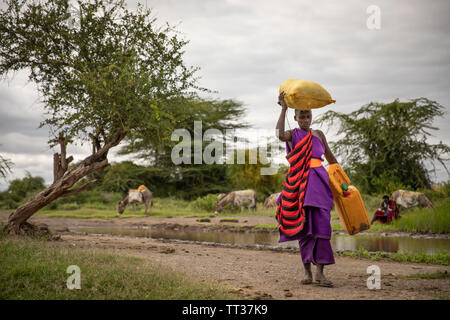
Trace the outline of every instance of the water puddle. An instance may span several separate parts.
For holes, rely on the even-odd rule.
[[[271,249],[282,248],[298,248],[298,241],[293,241],[282,243],[278,243],[279,237],[277,233],[255,232],[246,233],[238,232],[223,232],[161,229],[151,229],[147,227],[141,228],[96,228],[83,227],[72,231],[93,234],[102,234],[117,235],[137,237],[145,237],[155,239],[220,244],[241,247],[254,247]],[[331,244],[334,251],[357,251],[360,247],[372,252],[377,251],[392,252],[396,252],[400,250],[404,252],[413,253],[423,252],[427,254],[435,254],[444,251],[450,254],[450,239],[422,238],[416,238],[401,236],[357,235],[352,236],[344,234],[332,234]]]

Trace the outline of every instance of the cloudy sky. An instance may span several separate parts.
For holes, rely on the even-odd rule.
[[[200,85],[219,92],[211,97],[235,99],[242,102],[247,110],[246,120],[254,126],[247,136],[273,135],[280,108],[276,103],[279,86],[287,78],[299,78],[318,82],[330,92],[336,103],[314,112],[315,117],[328,108],[342,112],[352,112],[370,101],[389,102],[397,98],[403,100],[424,97],[437,101],[450,111],[450,25],[448,17],[450,4],[447,0],[437,1],[375,0],[319,1],[293,0],[270,1],[266,0],[140,0],[143,5],[153,9],[154,16],[177,27],[190,42],[187,46],[185,58],[187,64],[200,67]],[[0,82],[0,154],[14,162],[13,173],[9,178],[23,177],[26,172],[44,177],[48,184],[52,179],[52,153],[58,150],[51,150],[47,144],[49,133],[46,128],[37,129],[44,116],[35,84],[27,83],[28,72],[24,71]],[[434,143],[441,140],[449,145],[450,138],[449,114],[438,120],[434,124],[440,129],[430,141]],[[373,13],[366,11],[373,4],[380,9],[380,29],[368,29],[367,22]],[[68,148],[68,152],[78,161],[89,153],[89,146]],[[448,180],[447,174],[442,170],[436,180]],[[336,140],[332,128],[327,135],[328,141]],[[287,127],[295,125],[290,111]],[[119,161],[125,158],[115,156],[113,151],[110,161]],[[137,1],[127,1],[129,9],[135,8]],[[6,187],[6,182],[0,181],[0,191]]]

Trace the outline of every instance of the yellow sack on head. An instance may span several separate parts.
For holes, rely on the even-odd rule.
[[[315,82],[311,81],[295,79],[288,79],[281,84],[280,88],[279,93],[284,92],[286,105],[290,108],[301,110],[310,110],[316,108],[320,108],[335,102],[327,91],[322,86]]]

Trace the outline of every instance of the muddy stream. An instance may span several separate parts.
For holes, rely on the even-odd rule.
[[[271,250],[289,250],[298,249],[298,245],[296,241],[292,241],[283,243],[278,243],[279,234],[272,232],[253,232],[247,233],[227,231],[218,232],[201,230],[161,229],[153,229],[146,226],[133,228],[123,227],[108,227],[104,228],[94,227],[85,227],[72,229],[71,231],[78,233],[102,235],[116,235],[134,237],[142,237],[170,241],[222,245],[229,247],[256,248]],[[374,235],[363,234],[351,236],[346,234],[333,234],[331,241],[332,247],[334,251],[357,251],[360,247],[372,252],[378,251],[391,252],[396,252],[400,251],[410,253],[419,253],[434,254],[444,252],[450,253],[450,239],[430,238],[418,238],[407,236],[387,236],[378,234]]]

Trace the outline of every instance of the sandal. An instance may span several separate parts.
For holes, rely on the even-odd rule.
[[[308,285],[313,283],[312,279],[304,279],[299,282],[303,285]]]
[[[333,283],[329,280],[323,279],[325,280],[316,280],[314,283],[314,285],[324,287],[334,287]]]

